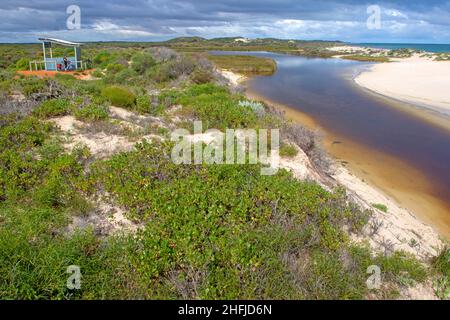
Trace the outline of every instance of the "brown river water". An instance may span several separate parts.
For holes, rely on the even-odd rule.
[[[421,113],[416,107],[384,97],[377,96],[357,86],[353,80],[354,76],[371,64],[338,59],[309,58],[261,52],[237,53],[274,58],[277,63],[278,68],[274,75],[252,77],[246,84],[248,94],[278,106],[286,111],[286,117],[320,131],[324,135],[323,143],[326,150],[338,161],[351,170],[354,174],[396,200],[402,206],[410,210],[422,220],[436,228],[445,238],[450,239],[450,129],[450,118],[444,116],[438,120],[439,125],[429,121],[425,111]],[[214,52],[214,54],[237,54],[229,52]]]

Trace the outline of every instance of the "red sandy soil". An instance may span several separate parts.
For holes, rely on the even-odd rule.
[[[17,71],[17,73],[22,75],[29,76],[36,76],[42,78],[51,77],[51,78],[55,77],[56,74],[64,74],[71,75],[76,78],[79,79],[83,80],[87,80],[91,79],[91,73],[92,73],[94,69],[86,69],[88,70],[78,71],[48,71],[42,70],[32,71],[26,70],[28,71]]]

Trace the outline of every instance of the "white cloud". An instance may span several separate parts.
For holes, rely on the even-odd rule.
[[[116,24],[113,23],[109,21],[102,20],[100,21],[94,22],[92,26],[94,30],[101,31],[106,31],[117,30],[121,28]]]
[[[396,17],[406,19],[408,19],[408,16],[400,11],[399,10],[389,9],[385,9],[384,12],[387,15],[392,17]]]
[[[448,42],[450,30],[450,1],[429,0],[425,2],[417,0],[395,1],[379,0],[379,4],[382,8],[382,30],[368,30],[365,25],[367,4],[354,0],[341,1],[337,0],[185,0],[104,0],[100,1],[84,0],[76,0],[82,11],[81,30],[66,31],[66,16],[65,8],[69,0],[0,0],[0,41],[36,41],[35,34],[67,34],[78,41],[89,40],[154,40],[164,38],[189,35],[195,35],[207,37],[240,36],[255,38],[260,37],[275,37],[289,39],[316,39],[320,40],[335,39],[358,42],[371,41],[389,42],[415,40]]]
[[[120,26],[111,22],[107,20],[101,20],[95,22],[92,26],[93,30],[97,31],[101,33],[117,34],[125,36],[139,36],[137,37],[154,36],[158,34],[144,30],[140,30],[135,27],[127,26]]]

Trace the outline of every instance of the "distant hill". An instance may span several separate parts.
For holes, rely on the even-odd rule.
[[[206,40],[208,40],[207,39],[200,37],[195,36],[193,37],[180,37],[176,38],[166,41],[168,43],[189,43],[202,42]]]

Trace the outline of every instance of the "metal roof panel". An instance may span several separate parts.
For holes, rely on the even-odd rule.
[[[53,38],[41,37],[37,39],[45,42],[49,42],[58,44],[68,46],[81,46],[82,44],[83,43],[78,43],[64,40]]]

